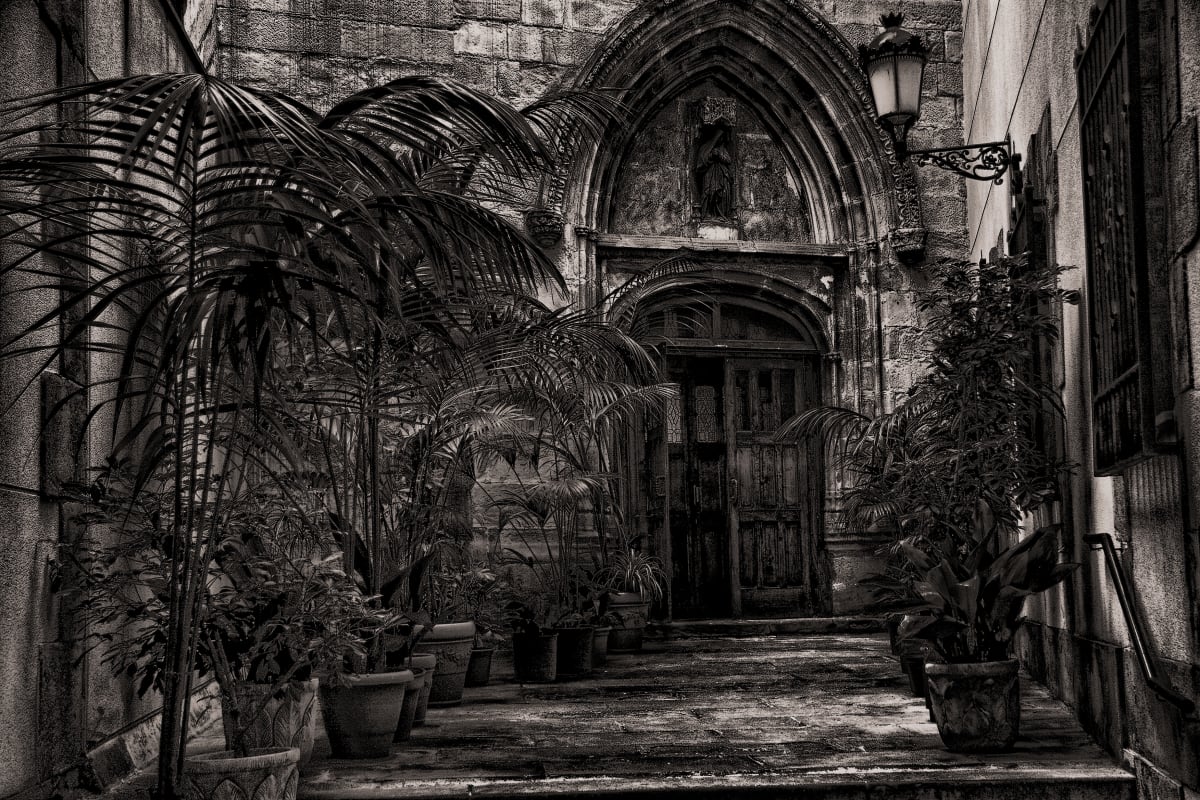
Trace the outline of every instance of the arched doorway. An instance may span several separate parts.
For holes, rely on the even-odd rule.
[[[775,442],[775,430],[794,414],[822,403],[825,392],[821,335],[800,316],[762,296],[739,292],[736,286],[715,284],[701,296],[689,291],[662,291],[640,305],[636,327],[639,336],[661,354],[664,377],[678,388],[674,400],[661,422],[648,428],[642,485],[654,488],[647,504],[646,527],[670,561],[672,611],[678,617],[823,615],[831,612],[831,570],[824,542],[823,515],[825,476],[818,445]]]
[[[753,4],[708,0],[680,0],[669,4],[643,2],[631,11],[575,77],[577,89],[615,89],[629,113],[599,137],[567,135],[559,173],[538,194],[547,211],[560,214],[568,235],[559,252],[584,302],[609,306],[611,315],[661,350],[666,378],[679,385],[678,426],[636,431],[626,449],[623,510],[632,527],[673,570],[671,612],[679,616],[774,616],[861,612],[868,598],[856,581],[881,567],[877,533],[846,530],[837,511],[838,496],[808,444],[787,448],[772,441],[775,429],[792,412],[822,401],[870,414],[887,407],[908,374],[895,366],[910,290],[898,267],[923,258],[924,223],[912,168],[897,161],[889,139],[874,121],[869,91],[849,40],[805,0],[762,0]]]

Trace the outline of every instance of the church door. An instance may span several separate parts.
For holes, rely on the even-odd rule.
[[[825,486],[819,448],[808,443],[788,444],[774,442],[774,433],[782,423],[800,410],[820,403],[819,364],[816,356],[783,358],[690,356],[671,358],[670,373],[679,386],[679,415],[666,436],[673,607],[677,617],[766,616],[800,616],[830,613],[829,569],[823,544],[822,501]]]
[[[734,612],[746,616],[812,616],[831,612],[830,568],[824,546],[822,522],[825,481],[818,442],[777,443],[773,436],[783,422],[804,409],[820,404],[819,362],[816,356],[797,358],[730,358],[725,361],[725,430],[729,480],[727,508],[731,563],[737,567],[732,576]]]

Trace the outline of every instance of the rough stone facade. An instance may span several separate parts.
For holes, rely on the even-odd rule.
[[[1088,41],[1097,12],[1089,0],[1019,3],[973,0],[964,3],[964,129],[971,142],[1009,138],[1025,159],[1038,214],[1045,214],[1042,242],[1055,262],[1072,267],[1061,278],[1064,286],[1081,290],[1082,303],[1063,307],[1063,342],[1054,357],[1066,413],[1066,454],[1079,465],[1058,517],[1070,533],[1070,556],[1083,564],[1073,580],[1037,604],[1021,648],[1028,667],[1073,707],[1090,732],[1139,776],[1139,798],[1194,798],[1200,786],[1200,737],[1176,709],[1156,697],[1142,677],[1103,556],[1082,542],[1084,534],[1112,532],[1164,681],[1194,700],[1200,695],[1200,537],[1196,529],[1199,448],[1193,366],[1196,352],[1197,190],[1195,119],[1200,106],[1200,76],[1194,60],[1200,49],[1200,5],[1193,0],[1148,0],[1131,9],[1138,19],[1141,75],[1136,84],[1142,107],[1147,251],[1150,291],[1163,293],[1154,303],[1154,371],[1168,387],[1157,417],[1163,448],[1114,470],[1099,470],[1091,440],[1098,421],[1091,411],[1094,369],[1088,301],[1094,289],[1088,271],[1087,237],[1107,237],[1108,231],[1085,230],[1085,187],[1089,176],[1102,182],[1121,153],[1087,162],[1081,146],[1081,101],[1071,54]],[[1007,185],[971,184],[968,194],[968,225],[973,256],[985,256],[998,244],[1003,248],[1016,218],[1017,204]]]
[[[578,300],[589,303],[637,277],[641,296],[664,298],[666,285],[691,285],[716,294],[757,297],[810,336],[821,372],[822,399],[870,411],[890,405],[918,371],[912,289],[921,283],[921,260],[962,254],[966,203],[962,182],[935,169],[900,166],[872,116],[853,48],[872,39],[891,0],[759,0],[747,3],[701,0],[637,3],[620,0],[159,0],[0,0],[0,93],[30,91],[94,77],[198,68],[202,62],[224,78],[287,92],[320,111],[354,90],[413,73],[447,76],[520,106],[567,87],[615,88],[630,106],[633,118],[599,143],[573,151],[544,196],[554,253]],[[43,403],[86,375],[87,364],[63,364],[37,382],[1,420],[0,506],[10,530],[0,619],[6,639],[0,670],[6,686],[0,716],[11,728],[0,747],[0,796],[47,794],[59,784],[79,781],[86,751],[102,777],[143,762],[152,751],[153,710],[96,663],[74,668],[49,582],[56,543],[72,535],[42,491],[45,473],[81,466],[42,460],[42,446],[71,436],[71,419],[39,440]],[[952,144],[962,140],[962,20],[959,0],[906,1],[907,23],[926,39],[931,55],[922,121],[912,135],[913,146]],[[709,100],[734,108],[733,174],[727,221],[696,214],[700,124],[695,109]],[[853,578],[872,565],[875,538],[839,529],[831,512],[827,538],[837,612],[862,607]],[[658,169],[675,187],[638,207]],[[658,131],[676,136],[673,146],[645,146]],[[19,386],[27,376],[9,370],[0,379],[3,387]],[[9,327],[25,319],[7,307],[0,319]],[[183,8],[180,26],[169,10]]]
[[[823,399],[868,411],[890,406],[921,369],[916,353],[920,326],[911,301],[921,259],[962,254],[965,206],[963,181],[935,169],[900,166],[873,119],[854,47],[871,40],[891,2],[775,0],[741,3],[686,0],[641,4],[611,0],[219,0],[220,70],[228,78],[287,91],[320,111],[349,92],[407,74],[445,75],[520,106],[564,88],[611,89],[630,108],[629,118],[598,143],[575,148],[536,202],[552,249],[578,301],[595,303],[633,279],[643,300],[664,300],[667,284],[716,294],[752,292],[777,308],[796,308],[796,324],[820,330]],[[955,0],[906,2],[907,24],[926,38],[930,53],[923,118],[911,137],[913,146],[940,146],[962,141],[961,4]],[[875,540],[839,528],[832,512],[827,526],[837,611],[851,611],[863,605],[854,579],[872,565]],[[719,202],[705,200],[705,141],[726,125],[729,182]],[[654,533],[653,497],[639,499],[643,532]],[[628,479],[634,484],[655,468],[633,455]],[[660,555],[671,549],[662,530],[655,536]]]
[[[50,496],[57,479],[82,476],[86,464],[73,457],[81,415],[61,413],[43,430],[44,412],[88,374],[92,365],[65,358],[40,375],[40,357],[28,364],[5,363],[0,370],[0,453],[0,515],[5,531],[5,555],[0,564],[0,635],[5,643],[0,649],[0,715],[5,731],[0,740],[0,796],[46,796],[116,776],[145,763],[156,753],[152,732],[153,703],[138,701],[129,685],[113,679],[110,669],[93,656],[80,662],[68,640],[79,633],[63,603],[55,598],[53,579],[59,544],[75,535]],[[0,0],[0,97],[6,99],[88,80],[141,72],[192,71],[213,58],[216,48],[215,8],[210,0],[189,3],[184,18],[176,23],[159,0]],[[19,303],[8,300],[0,310],[0,332],[6,338],[49,308],[51,297],[21,294]],[[88,761],[84,755],[98,748],[101,757]],[[30,389],[15,396],[29,381]]]

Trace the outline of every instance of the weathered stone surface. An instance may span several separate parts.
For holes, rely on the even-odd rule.
[[[464,18],[507,21],[515,21],[521,19],[521,0],[456,0],[456,13]]]
[[[498,23],[475,21],[468,21],[455,32],[454,46],[457,53],[498,57],[508,57],[508,48],[507,27]]]
[[[522,8],[521,21],[530,25],[556,27],[561,27],[565,21],[565,10],[566,0],[522,0]]]
[[[582,31],[560,30],[549,29],[543,35],[543,61],[553,64],[566,65],[576,65],[584,63],[601,40],[600,36]]]
[[[566,23],[568,27],[597,32],[603,31],[609,28],[631,8],[632,4],[623,0],[566,0],[567,8],[567,19]]]

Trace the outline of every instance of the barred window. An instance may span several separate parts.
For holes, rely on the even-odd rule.
[[[1160,205],[1161,194],[1156,187],[1161,139],[1157,134],[1157,78],[1144,72],[1138,56],[1141,49],[1138,0],[1105,0],[1092,10],[1087,45],[1076,55],[1087,259],[1087,284],[1091,355],[1092,401],[1095,465],[1097,474],[1110,474],[1156,449],[1155,414],[1171,410],[1169,320],[1156,318],[1167,308],[1165,294],[1165,259],[1153,257],[1148,226],[1161,225],[1161,220],[1148,215],[1147,208]]]

